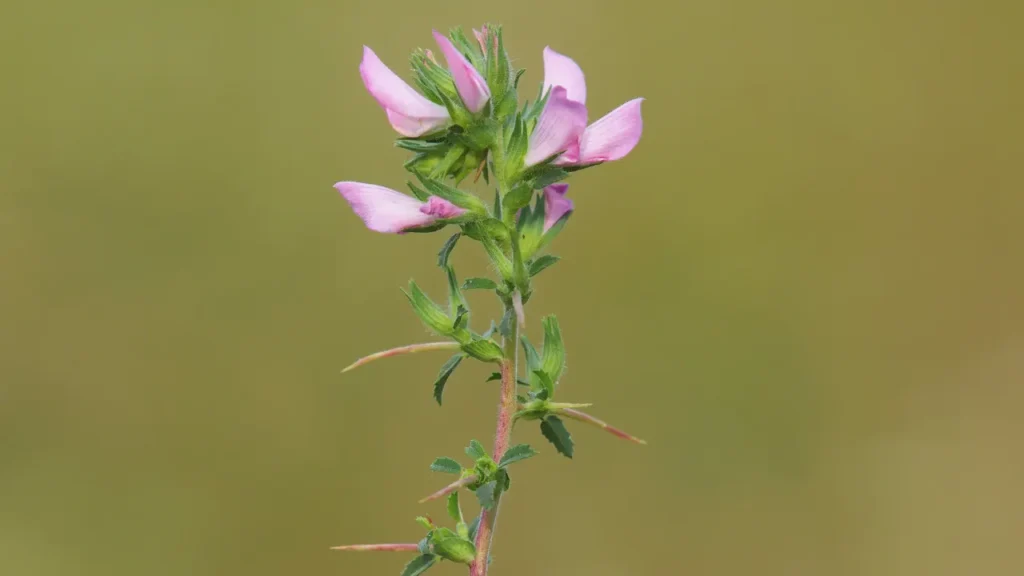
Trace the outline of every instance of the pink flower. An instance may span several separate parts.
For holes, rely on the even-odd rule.
[[[546,233],[559,220],[568,213],[573,211],[574,207],[572,200],[568,199],[565,195],[570,185],[563,183],[549,185],[543,189],[543,193],[545,201],[545,217],[543,227],[543,232]]]
[[[466,107],[473,113],[479,113],[487,103],[491,96],[487,83],[482,76],[448,38],[433,30],[434,38],[445,57],[456,88]]]
[[[417,137],[435,131],[448,123],[450,118],[446,108],[431,101],[412,88],[385,65],[370,48],[364,46],[364,53],[360,68],[360,74],[367,89],[370,93],[385,110],[392,127],[400,134],[407,137]]]
[[[527,153],[525,157],[525,165],[529,167],[576,146],[586,127],[587,111],[584,104],[570,100],[567,96],[567,90],[561,86],[555,86],[551,91],[547,101],[530,136]]]
[[[338,182],[334,186],[349,203],[354,211],[364,222],[370,230],[385,233],[401,233],[410,229],[430,225],[438,220],[457,217],[467,211],[441,198],[433,196],[426,202],[422,202],[417,199],[384,187],[356,182]]]
[[[641,110],[642,97],[627,102],[584,129],[576,140],[562,149],[566,152],[555,161],[559,165],[584,165],[617,160],[626,156],[639,142],[643,129]],[[557,88],[563,88],[569,100],[584,107],[587,95],[584,74],[578,65],[570,58],[556,52],[548,47],[544,51],[545,78],[544,83],[545,89],[551,88],[553,97]]]

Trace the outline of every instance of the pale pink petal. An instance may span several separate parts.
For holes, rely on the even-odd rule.
[[[642,98],[637,98],[624,104],[586,128],[579,142],[579,156],[575,163],[588,164],[618,160],[627,155],[639,142],[643,129],[641,109]]]
[[[436,131],[448,123],[448,117],[441,119],[415,118],[405,116],[391,109],[385,109],[388,120],[393,129],[401,135],[407,137],[416,137]]]
[[[393,127],[403,136],[414,137],[430,132],[446,124],[449,119],[447,109],[429,100],[415,90],[400,78],[383,63],[370,48],[364,46],[363,60],[360,65],[360,73],[367,90],[387,112]]]
[[[541,113],[530,137],[525,163],[527,167],[537,164],[547,158],[571,148],[586,128],[587,112],[586,105],[567,99],[565,87],[557,86],[551,92],[544,109]]]
[[[434,37],[445,57],[455,85],[465,105],[471,112],[476,113],[480,112],[490,98],[491,94],[486,82],[482,76],[452,43],[448,38],[434,30]]]
[[[544,67],[544,90],[560,85],[566,89],[568,99],[584,104],[586,103],[586,84],[583,72],[576,62],[546,46],[543,53]]]
[[[568,189],[568,184],[561,183],[548,186],[543,191],[545,202],[545,219],[542,231],[546,232],[560,219],[567,213],[573,211],[574,207],[572,200],[568,199],[565,195]]]
[[[431,196],[426,203],[420,206],[420,211],[426,214],[443,219],[453,218],[464,214],[467,210],[457,206],[442,198],[435,196]]]
[[[334,186],[349,203],[354,211],[364,222],[370,230],[385,233],[400,233],[410,228],[424,226],[434,222],[437,218],[420,210],[425,204],[414,198],[384,187],[356,182],[339,182]]]

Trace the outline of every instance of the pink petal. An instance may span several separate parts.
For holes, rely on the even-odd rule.
[[[485,32],[477,29],[473,29],[472,31],[480,46],[484,54],[487,54],[486,37]]]
[[[567,213],[573,211],[574,207],[572,200],[568,199],[565,195],[568,189],[568,184],[561,183],[559,184],[554,184],[544,188],[543,192],[545,200],[545,219],[543,229],[545,233],[560,219]]]
[[[639,142],[643,129],[641,109],[642,98],[637,98],[624,104],[586,128],[579,142],[579,156],[575,163],[588,164],[618,160],[627,155]]]
[[[467,212],[467,210],[457,206],[442,198],[435,196],[431,196],[425,205],[420,206],[419,210],[424,213],[438,218],[445,219],[457,217]]]
[[[364,46],[364,53],[360,68],[360,73],[367,90],[387,112],[392,125],[402,136],[415,137],[435,130],[446,124],[450,119],[446,108],[432,102],[412,88],[385,65],[370,48]]]
[[[370,230],[385,233],[400,233],[410,228],[431,224],[436,220],[435,216],[425,213],[420,209],[427,205],[412,197],[384,187],[356,182],[339,182],[334,186],[349,203],[354,211],[364,222]]]
[[[451,42],[448,38],[434,30],[434,37],[445,57],[456,87],[465,105],[471,112],[476,113],[480,112],[491,96],[489,89],[483,77]]]
[[[557,85],[551,92],[547,102],[530,137],[528,149],[525,159],[525,165],[529,167],[571,147],[586,129],[587,111],[585,105],[568,99],[566,89]]]
[[[586,85],[583,72],[576,62],[570,58],[554,51],[550,47],[546,47],[543,52],[544,68],[544,91],[555,86],[561,86],[566,89],[568,99],[582,104],[586,103]]]

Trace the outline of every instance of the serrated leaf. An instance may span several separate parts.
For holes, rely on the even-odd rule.
[[[559,325],[556,317],[551,315],[544,318],[542,321],[544,332],[543,350],[541,364],[543,370],[551,379],[553,383],[557,383],[559,380],[564,367],[565,357],[564,345]],[[553,387],[551,393],[553,396]]]
[[[438,457],[430,466],[430,470],[437,472],[452,474],[461,474],[462,468],[460,464],[454,459],[446,457]]]
[[[496,289],[497,285],[494,281],[488,278],[483,278],[475,277],[473,278],[469,278],[465,280],[462,286],[462,290],[489,289]]]
[[[532,262],[529,272],[531,277],[535,276],[552,265],[558,262],[561,258],[553,255],[543,255]]]
[[[475,461],[488,455],[487,454],[482,444],[478,441],[474,439],[475,440],[471,440],[469,445],[466,449],[465,452],[469,457]]]
[[[434,384],[434,397],[438,404],[442,406],[442,399],[445,386],[448,379],[462,360],[464,356],[460,353],[451,358],[442,366],[437,379]]]
[[[497,485],[496,481],[491,481],[479,487],[475,492],[476,495],[482,508],[489,510],[493,509],[495,504],[495,490]]]
[[[435,553],[444,558],[457,563],[468,564],[474,560],[476,555],[476,550],[474,545],[470,542],[456,535],[436,540],[433,547]]]
[[[463,522],[462,514],[459,502],[459,492],[455,491],[450,494],[447,501],[447,510],[450,517],[458,523]]]
[[[511,464],[533,457],[538,454],[528,444],[519,444],[508,448],[499,463],[499,468],[503,468]]]
[[[442,268],[448,268],[448,259],[457,242],[461,237],[462,233],[456,233],[448,239],[442,247],[438,255],[438,266]]]
[[[504,358],[502,348],[490,340],[476,340],[462,345],[462,350],[467,354],[479,360],[486,362],[497,362]]]
[[[433,566],[437,559],[436,555],[430,554],[424,554],[415,558],[407,564],[402,571],[401,576],[418,576],[426,571]]]
[[[547,440],[552,443],[558,452],[570,459],[573,457],[574,445],[571,436],[561,420],[556,416],[550,415],[542,421],[540,427],[542,433]]]

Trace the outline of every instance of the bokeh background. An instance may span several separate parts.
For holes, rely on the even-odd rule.
[[[446,354],[399,358],[341,376],[340,369],[363,353],[427,338],[398,289],[412,276],[439,295],[445,285],[433,259],[446,234],[399,238],[368,233],[330,186],[343,178],[401,187],[406,177],[383,114],[362,86],[356,69],[364,42],[400,72],[410,49],[431,44],[430,29],[500,21],[531,99],[541,79],[541,49],[547,44],[577,59],[588,74],[592,118],[633,97],[646,96],[644,140],[628,159],[572,178],[576,216],[552,249],[565,260],[541,276],[530,309],[534,338],[541,314],[558,313],[570,351],[565,398],[596,403],[595,413],[651,441],[645,449],[575,425],[576,461],[557,457],[532,426],[517,435],[546,453],[519,467],[497,531],[494,576],[535,574],[996,575],[1024,573],[1024,423],[1024,231],[1021,3],[749,1],[625,2],[167,2],[6,0],[0,14],[0,456],[0,573],[12,575],[397,575],[405,556],[332,554],[331,544],[417,540],[416,514],[443,515],[442,505],[415,505],[443,480],[426,469],[434,455],[458,455],[469,438],[491,439],[497,390],[482,365],[466,365],[451,380],[443,410],[431,403],[431,383]],[[480,250],[466,243],[452,257],[463,276],[487,272]],[[497,311],[487,296],[473,299],[478,318]],[[464,573],[446,564],[436,574]]]

